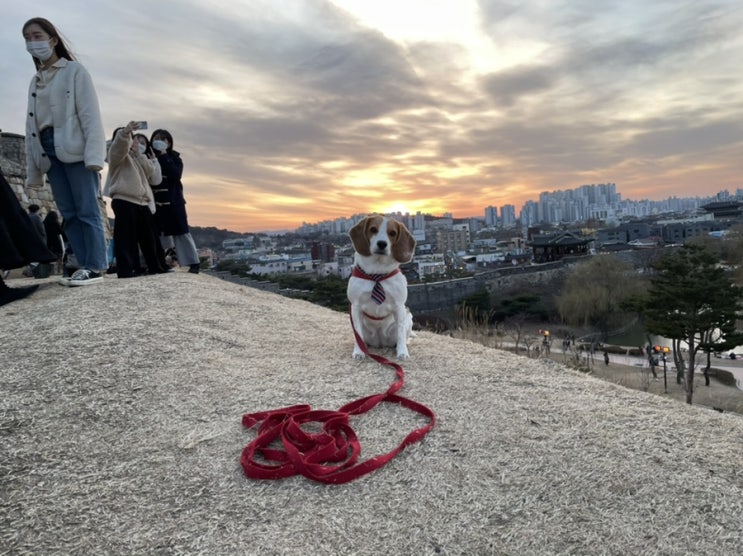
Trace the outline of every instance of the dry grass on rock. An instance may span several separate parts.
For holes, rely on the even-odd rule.
[[[463,341],[421,332],[413,342],[403,395],[430,406],[437,414],[438,424],[424,441],[408,448],[383,469],[343,486],[324,486],[299,477],[274,482],[246,480],[239,465],[240,452],[254,435],[240,426],[242,413],[308,402],[318,409],[334,409],[353,399],[386,389],[394,372],[371,361],[354,362],[347,315],[215,279],[180,273],[121,281],[108,277],[103,285],[69,290],[49,282],[33,297],[1,308],[0,431],[0,554],[302,554],[734,554],[743,543],[743,419],[677,403],[584,376],[554,362],[533,360]],[[384,404],[352,422],[360,435],[365,458],[392,449],[421,419],[399,407]]]

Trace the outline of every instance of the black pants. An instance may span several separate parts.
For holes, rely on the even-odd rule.
[[[21,206],[15,194],[0,171],[0,269],[8,270],[21,267],[33,262],[51,262],[55,260],[54,254],[48,251],[45,243],[38,235],[35,230],[28,214]]]
[[[160,261],[155,241],[153,216],[148,207],[120,199],[113,199],[111,205],[115,215],[114,232],[114,254],[116,258],[117,275],[121,278],[130,277],[144,272],[140,264],[139,251],[144,256],[147,272],[151,274],[165,272],[164,260]]]

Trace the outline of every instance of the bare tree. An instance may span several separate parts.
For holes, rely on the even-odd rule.
[[[603,340],[606,341],[611,330],[631,317],[620,308],[626,300],[640,293],[644,288],[644,284],[630,266],[612,255],[595,256],[575,267],[567,277],[563,288],[557,299],[557,308],[562,319],[569,324],[580,326],[590,326],[600,331]]]
[[[526,315],[519,313],[504,321],[502,329],[505,335],[514,341],[516,354],[520,351],[520,347],[526,330],[527,322]]]

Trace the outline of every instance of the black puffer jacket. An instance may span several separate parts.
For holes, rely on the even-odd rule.
[[[172,149],[163,154],[158,154],[157,158],[162,171],[162,182],[158,185],[152,186],[156,207],[155,219],[160,232],[165,235],[181,235],[189,232],[185,201],[181,179],[183,171],[183,163],[179,153]]]

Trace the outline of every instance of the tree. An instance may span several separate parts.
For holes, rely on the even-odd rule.
[[[329,276],[316,281],[310,297],[310,301],[316,304],[325,306],[337,311],[344,312],[348,311],[349,302],[347,296],[347,280],[334,276]]]
[[[526,320],[548,321],[551,312],[540,295],[532,292],[521,292],[510,296],[500,299],[495,309],[493,316],[496,321],[505,321],[517,315],[523,315]]]
[[[460,321],[473,323],[473,321],[479,323],[487,324],[493,312],[493,308],[490,293],[486,288],[481,288],[461,300],[459,310],[459,317]]]
[[[522,338],[528,335],[527,330],[528,324],[525,313],[518,313],[504,322],[503,332],[514,341],[515,347],[515,352],[519,354]],[[525,341],[525,346],[527,349],[527,356],[529,349],[530,341]]]
[[[727,320],[720,323],[718,327],[705,332],[699,344],[700,351],[703,351],[706,355],[706,365],[704,371],[705,383],[706,387],[710,385],[709,371],[711,366],[711,354],[723,352],[734,348],[739,345],[743,344],[743,332],[737,331],[735,327],[735,321]]]
[[[716,345],[726,345],[728,341],[737,340],[736,322],[743,305],[741,301],[742,289],[734,284],[729,274],[719,266],[717,258],[707,249],[700,245],[688,244],[664,257],[655,265],[656,273],[651,279],[651,284],[642,304],[646,328],[652,333],[672,339],[675,364],[681,372],[686,371],[686,401],[691,405],[694,391],[693,381],[696,355],[700,351],[712,349]],[[688,349],[686,362],[680,348],[684,341]]]
[[[665,253],[665,248],[661,247],[657,247],[655,248],[644,248],[633,252],[634,265],[637,270],[642,273],[648,273],[652,271],[653,267],[662,257]]]
[[[603,341],[607,340],[612,327],[619,326],[626,317],[622,310],[623,305],[627,299],[637,295],[643,290],[644,284],[630,266],[613,255],[600,255],[591,258],[575,267],[566,278],[565,284],[557,298],[557,309],[563,321],[571,325],[582,326],[591,326],[600,331]]]
[[[743,285],[743,225],[739,224],[730,228],[725,236],[722,243],[725,262],[735,268],[735,282],[739,285]]]

